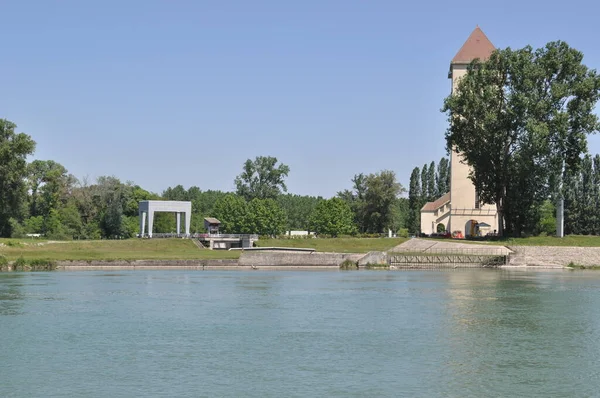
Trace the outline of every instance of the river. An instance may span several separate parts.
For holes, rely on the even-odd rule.
[[[477,269],[442,271],[207,271],[172,270],[0,273],[0,397],[478,397],[596,397],[600,391],[600,271],[514,271]]]

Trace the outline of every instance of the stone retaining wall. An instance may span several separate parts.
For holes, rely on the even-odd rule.
[[[243,251],[239,259],[239,266],[325,266],[338,267],[344,260],[348,259],[356,262],[365,255],[363,254],[324,253],[312,252],[287,252],[283,251],[279,252],[275,251],[270,252],[262,251]]]
[[[360,259],[358,261],[358,265],[361,266],[365,266],[369,264],[387,264],[387,256],[388,256],[387,252],[378,252],[374,251],[368,253]]]
[[[510,257],[510,266],[566,266],[572,263],[578,265],[592,266],[596,265],[600,265],[600,247],[570,247],[548,246],[508,246],[514,252]]]

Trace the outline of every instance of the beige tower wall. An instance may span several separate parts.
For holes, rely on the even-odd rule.
[[[497,221],[495,205],[487,205],[476,207],[476,201],[475,188],[472,182],[468,177],[470,168],[466,163],[462,162],[462,156],[453,151],[451,155],[450,163],[451,169],[450,187],[451,215],[448,229],[451,231],[460,231],[466,236],[471,235],[467,223],[472,220],[479,223],[484,222],[492,226],[486,230],[482,229],[483,234],[497,230],[498,221]],[[452,93],[457,89],[458,80],[467,73],[467,65],[459,65],[451,65],[452,87]]]

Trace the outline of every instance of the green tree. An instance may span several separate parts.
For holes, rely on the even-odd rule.
[[[408,228],[410,233],[417,234],[421,231],[420,224],[420,212],[422,205],[422,201],[421,199],[422,195],[420,177],[420,171],[418,167],[415,167],[411,174],[409,188],[409,207]]]
[[[421,170],[421,200],[423,204],[428,201],[429,201],[428,190],[428,182],[429,168],[427,164],[424,164],[422,169]]]
[[[580,220],[582,218],[580,213],[581,207],[578,199],[580,195],[580,176],[571,170],[567,170],[564,177],[563,196],[564,194],[564,230],[565,234],[579,234],[581,230]]]
[[[165,190],[162,195],[162,198],[166,200],[182,201],[186,201],[190,200],[189,197],[188,192],[182,185],[178,185],[172,188],[170,187]]]
[[[367,188],[366,184],[367,176],[362,173],[354,175],[351,181],[353,184],[353,189],[349,190],[347,189],[338,193],[337,196],[347,202],[354,214],[354,220],[359,232],[362,233],[366,232],[368,226],[368,222],[366,204],[366,194]]]
[[[277,201],[286,214],[288,224],[287,227],[290,230],[308,230],[310,227],[310,217],[315,207],[323,198],[319,197],[297,195],[295,194],[285,194],[278,197]]]
[[[335,237],[341,235],[349,235],[356,232],[356,228],[354,222],[354,215],[348,203],[340,198],[336,197],[330,199],[320,201],[315,207],[310,218],[311,229],[318,234],[323,234]]]
[[[438,198],[449,192],[450,188],[450,177],[449,162],[447,158],[443,157],[439,160],[436,177],[436,198]]]
[[[375,233],[385,232],[388,228],[390,229],[394,228],[395,208],[399,195],[405,191],[401,184],[397,182],[394,171],[384,170],[383,171],[367,176],[365,183],[366,188],[365,197],[365,205],[367,221],[367,231]]]
[[[283,164],[276,165],[278,161],[276,157],[271,157],[257,156],[254,161],[248,159],[244,164],[242,173],[236,177],[235,182],[237,190],[237,194],[249,201],[255,198],[262,199],[276,199],[282,192],[286,192],[287,188],[285,184],[285,179],[288,175],[290,170],[288,166]]]
[[[539,209],[540,215],[536,233],[537,232],[538,234],[553,235],[556,233],[556,228],[555,205],[549,200],[545,200]]]
[[[427,170],[427,201],[433,201],[437,199],[436,176],[436,166],[434,161],[432,161]]]
[[[282,234],[285,230],[287,222],[285,213],[279,204],[274,199],[259,199],[255,198],[250,201],[247,206],[246,228],[246,232],[255,234],[272,236],[273,237]]]
[[[247,225],[248,213],[247,204],[243,198],[234,194],[228,194],[217,200],[214,206],[214,217],[221,221],[221,225],[220,230],[225,233],[251,233],[248,224]]]
[[[582,161],[581,168],[581,195],[579,199],[580,211],[581,218],[580,223],[582,228],[581,233],[586,234],[592,234],[594,231],[595,206],[596,198],[593,196],[595,192],[593,161],[591,156],[587,153]]]
[[[475,60],[469,65],[467,74],[460,79],[456,92],[445,99],[443,111],[447,113],[450,124],[446,134],[448,149],[461,154],[472,169],[470,176],[483,203],[496,204],[499,220],[499,233],[503,235],[505,226],[508,233],[519,235],[528,211],[541,203],[550,194],[556,191],[556,187],[550,187],[551,176],[562,175],[563,161],[567,168],[578,168],[581,154],[586,151],[586,135],[598,130],[598,119],[593,110],[600,94],[600,79],[595,72],[582,64],[583,54],[562,42],[552,42],[535,51],[530,47],[515,51],[508,49],[495,51],[486,62]]]
[[[5,119],[0,119],[0,237],[11,237],[11,217],[22,222],[23,216],[23,211],[27,198],[27,194],[25,180],[27,176],[27,164],[26,160],[27,156],[33,154],[35,147],[35,143],[29,135],[22,133],[15,133],[16,125]]]
[[[594,184],[592,197],[594,198],[595,208],[593,214],[593,229],[595,235],[600,235],[600,155],[596,154],[593,160],[594,168]]]

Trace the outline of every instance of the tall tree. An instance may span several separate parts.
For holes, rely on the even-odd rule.
[[[594,178],[593,161],[590,155],[588,153],[583,159],[581,167],[581,195],[579,199],[580,213],[582,215],[581,224],[581,233],[586,234],[592,234],[594,230],[595,203],[596,199],[594,196]]]
[[[427,164],[424,164],[422,169],[421,170],[421,201],[424,203],[428,201],[428,181],[429,169]]]
[[[0,119],[0,237],[9,237],[11,234],[10,218],[21,219],[23,215],[23,210],[26,205],[27,194],[25,180],[27,176],[27,164],[26,160],[27,156],[33,154],[35,147],[35,143],[29,135],[22,133],[15,133],[16,125],[5,119]]]
[[[438,198],[445,194],[449,192],[450,188],[449,186],[450,180],[449,182],[450,177],[449,172],[449,162],[447,158],[443,157],[439,160],[436,177],[436,198]]]
[[[248,159],[244,164],[242,173],[236,177],[235,182],[237,190],[237,194],[249,201],[255,198],[262,199],[276,199],[282,192],[286,192],[287,188],[285,184],[285,179],[288,175],[290,170],[288,166],[283,164],[276,165],[278,161],[276,157],[271,157],[257,156],[254,161]]]
[[[469,65],[467,74],[460,79],[457,90],[445,100],[442,111],[447,112],[450,125],[446,134],[448,149],[461,154],[472,169],[470,176],[483,203],[496,204],[499,221],[499,233],[503,234],[504,228],[517,235],[521,232],[522,221],[533,206],[540,204],[549,193],[556,192],[556,187],[550,187],[551,176],[562,174],[563,162],[566,168],[577,168],[581,154],[586,151],[586,135],[598,130],[598,117],[592,112],[600,94],[600,79],[594,70],[590,70],[582,64],[583,54],[562,42],[550,42],[543,48],[534,51],[530,46],[516,51],[509,49],[495,51],[486,62],[475,60]]]
[[[600,235],[600,155],[595,155],[593,160],[594,168],[594,184],[592,197],[594,198],[595,206],[593,214],[594,214],[593,221],[593,230],[595,235]]]
[[[411,173],[409,188],[409,209],[408,228],[410,233],[414,234],[418,234],[420,231],[420,220],[421,198],[422,194],[421,191],[420,174],[420,169],[416,166]]]
[[[395,213],[395,205],[400,194],[404,192],[404,188],[396,179],[395,172],[387,170],[367,176],[366,181],[365,204],[368,221],[367,232],[380,233],[392,228],[394,223]]]
[[[433,201],[437,199],[436,180],[436,167],[434,161],[432,161],[428,168],[427,173],[427,201]]]
[[[355,175],[351,180],[353,184],[353,190],[345,190],[337,194],[338,197],[346,201],[349,205],[354,214],[355,222],[359,232],[362,233],[366,232],[368,225],[365,196],[367,189],[366,183],[367,177],[365,174],[361,173]]]

